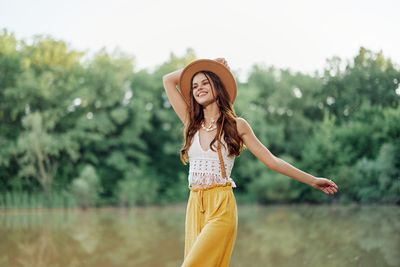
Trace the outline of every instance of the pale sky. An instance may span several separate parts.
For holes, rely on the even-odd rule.
[[[327,58],[338,56],[344,59],[349,59],[355,56],[361,45],[376,52],[380,51],[400,65],[400,32],[399,27],[400,1],[392,0],[336,0],[332,1],[314,0],[293,0],[265,1],[204,0],[200,1],[182,0],[142,0],[138,1],[116,0],[70,0],[66,1],[48,0],[0,0],[0,28],[5,28],[14,33],[18,39],[29,39],[36,34],[48,35],[67,42],[72,48],[93,53],[105,46],[110,53],[116,46],[135,57],[136,69],[146,68],[150,70],[168,60],[170,51],[181,57],[187,48],[193,48],[199,58],[226,57],[231,68],[244,75],[252,64],[257,63],[309,73],[323,69]]]

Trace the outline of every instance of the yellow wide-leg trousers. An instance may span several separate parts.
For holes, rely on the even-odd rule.
[[[228,267],[230,262],[237,234],[238,221],[236,201],[231,184],[224,186],[216,186],[204,189],[191,189],[190,192],[186,211],[185,230],[185,235],[184,260],[181,267]]]

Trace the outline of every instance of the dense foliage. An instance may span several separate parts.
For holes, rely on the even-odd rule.
[[[197,56],[190,48],[182,58],[172,54],[168,61],[150,70],[136,70],[134,57],[116,49],[112,54],[102,50],[90,58],[85,58],[85,53],[73,50],[65,42],[48,37],[36,36],[29,44],[3,29],[0,37],[0,207],[50,205],[54,206],[93,205],[138,205],[184,201],[187,196],[187,166],[182,165],[179,159],[179,149],[182,144],[182,126],[169,103],[162,85],[162,75],[186,65]],[[276,155],[297,167],[318,177],[331,177],[339,186],[340,192],[332,197],[287,177],[271,171],[246,150],[236,160],[232,175],[239,186],[236,190],[239,199],[255,200],[262,203],[281,202],[323,202],[400,203],[400,68],[382,54],[361,47],[358,54],[351,60],[345,61],[336,57],[328,60],[323,73],[307,74],[258,65],[253,66],[246,81],[240,81],[235,112],[249,122],[260,141]]]

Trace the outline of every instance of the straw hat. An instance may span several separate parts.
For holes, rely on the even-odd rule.
[[[221,80],[223,84],[229,95],[230,101],[232,105],[235,100],[237,93],[237,85],[234,77],[230,70],[221,63],[214,60],[208,59],[199,59],[192,62],[185,67],[182,72],[180,77],[179,86],[182,95],[187,104],[190,105],[190,94],[192,78],[194,74],[200,71],[210,71],[216,74]]]

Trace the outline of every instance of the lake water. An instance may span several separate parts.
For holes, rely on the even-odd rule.
[[[0,266],[14,267],[113,267],[119,266],[179,267],[182,263],[184,246],[184,223],[186,204],[172,206],[123,209],[115,208],[90,209],[85,211],[77,210],[0,210]],[[320,267],[344,267],[348,266],[377,267],[400,267],[400,209],[396,206],[339,206],[282,205],[274,206],[238,205],[239,220],[238,233],[230,267],[262,267],[266,266],[283,267],[295,266]]]

